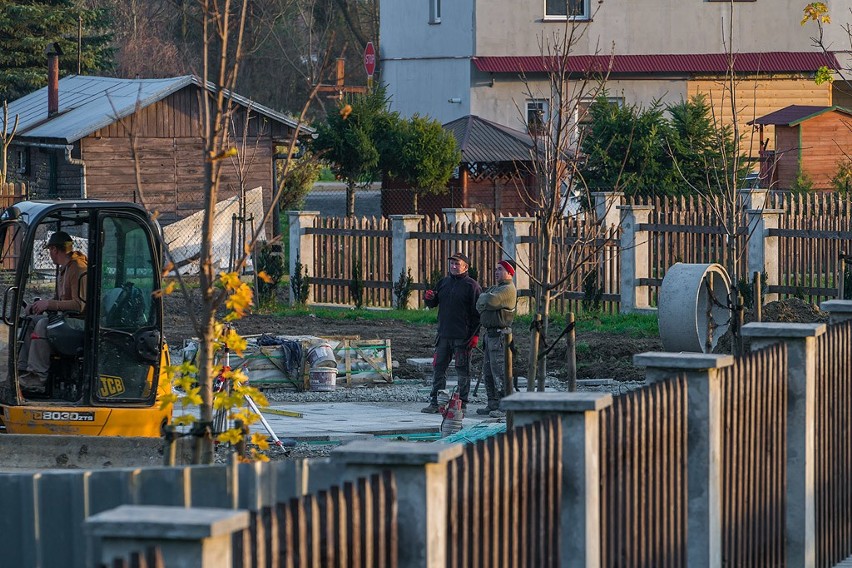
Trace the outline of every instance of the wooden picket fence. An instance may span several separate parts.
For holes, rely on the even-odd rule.
[[[561,519],[562,485],[562,429],[559,417],[551,417],[465,446],[464,453],[449,464],[447,521],[448,525],[447,567],[489,568],[493,566],[542,568],[560,566],[559,532]]]

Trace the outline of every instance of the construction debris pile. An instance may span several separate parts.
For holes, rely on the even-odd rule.
[[[293,336],[264,334],[245,337],[248,345],[242,355],[230,354],[230,365],[232,369],[242,369],[248,376],[251,385],[257,387],[274,387],[297,391],[315,390],[320,391],[333,390],[337,387],[349,387],[370,384],[392,384],[394,362],[391,357],[391,343],[390,339],[378,340],[363,340],[356,336],[339,337]],[[176,356],[180,362],[194,362],[198,349],[198,339],[191,339],[184,342],[184,346]]]

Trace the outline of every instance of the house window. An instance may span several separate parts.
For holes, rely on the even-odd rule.
[[[429,20],[430,24],[441,24],[441,0],[429,0],[430,5]]]
[[[562,20],[567,19],[590,19],[590,4],[589,0],[545,0],[545,19],[557,19]]]
[[[26,148],[16,150],[15,157],[15,163],[14,161],[15,171],[19,174],[29,174],[30,168],[29,150],[30,149]]]
[[[535,99],[526,101],[526,108],[527,124],[528,130],[531,135],[538,135],[544,133],[548,119],[548,102],[543,99]]]

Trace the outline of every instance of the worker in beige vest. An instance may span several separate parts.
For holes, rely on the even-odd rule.
[[[480,323],[484,333],[482,375],[485,383],[488,400],[487,407],[478,409],[476,414],[502,418],[506,414],[498,408],[504,392],[505,368],[505,360],[504,347],[506,339],[506,330],[511,328],[515,314],[517,302],[517,291],[513,281],[516,265],[512,260],[502,260],[495,267],[496,284],[481,293],[475,306],[480,315]]]

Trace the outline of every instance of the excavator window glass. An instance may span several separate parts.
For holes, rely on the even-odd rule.
[[[102,402],[135,402],[152,399],[156,393],[156,381],[159,365],[161,339],[159,333],[159,312],[152,294],[157,286],[155,255],[147,227],[134,217],[103,216],[100,225],[100,261],[98,269],[100,300],[98,310],[97,382],[94,395]]]

